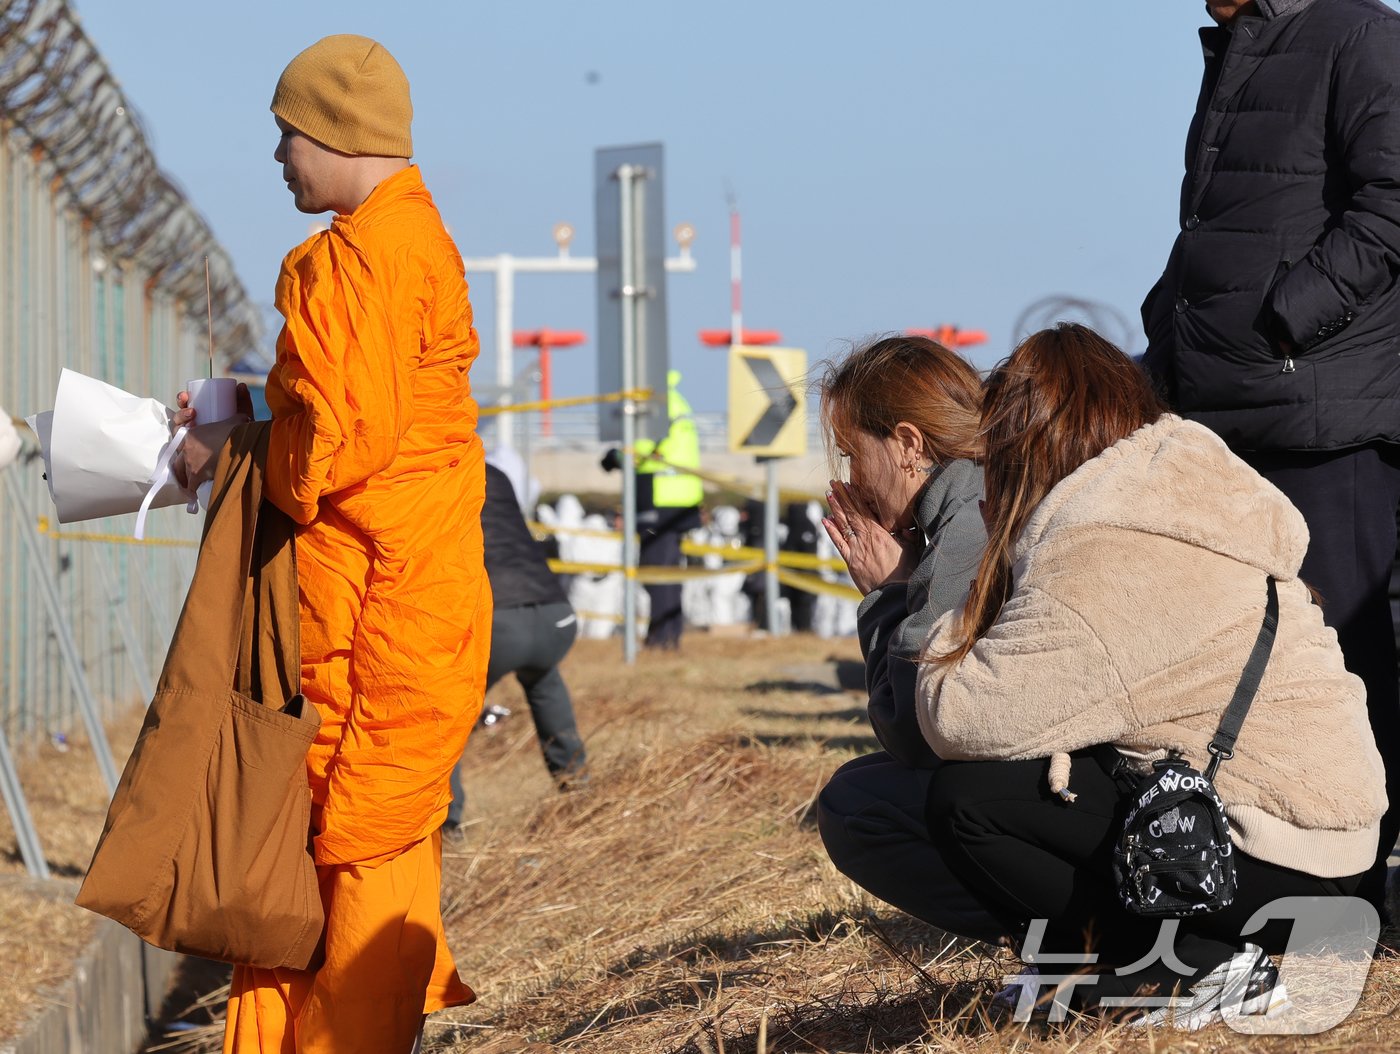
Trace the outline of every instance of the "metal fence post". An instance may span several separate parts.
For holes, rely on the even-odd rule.
[[[63,659],[71,686],[77,698],[97,763],[110,792],[115,792],[119,777],[96,701],[91,691],[69,622],[64,616],[57,588],[38,540],[36,524],[20,487],[16,482],[11,469],[0,471],[9,493],[10,504],[18,524],[18,532],[28,552],[33,570],[41,585],[41,591]]]
[[[49,879],[49,872],[36,829],[33,823],[3,728],[0,725],[0,786],[16,835],[21,856],[30,874],[38,879]]]

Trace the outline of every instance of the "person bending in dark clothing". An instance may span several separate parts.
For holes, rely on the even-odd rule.
[[[486,569],[495,601],[486,690],[513,672],[524,691],[547,768],[561,787],[583,781],[586,751],[577,727],[570,696],[558,666],[573,644],[578,629],[576,616],[541,549],[530,533],[509,478],[489,461],[486,466],[486,498],[482,513]],[[452,801],[443,830],[448,837],[460,837],[465,798],[459,763],[452,773]]]

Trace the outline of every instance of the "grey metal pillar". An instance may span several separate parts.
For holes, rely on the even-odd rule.
[[[513,315],[515,270],[510,255],[502,254],[498,259],[495,282],[497,379],[501,403],[506,404],[515,401],[513,359]],[[514,447],[514,416],[507,411],[496,415],[497,447],[508,448]]]
[[[634,165],[621,165],[617,172],[620,188],[622,335],[621,345],[623,390],[631,394],[636,384],[637,347],[636,302],[639,295],[637,250],[640,232],[636,230],[641,213],[636,207],[638,181],[643,172]],[[636,403],[630,394],[622,402],[623,456],[623,528],[622,533],[624,662],[630,665],[635,662],[637,654],[637,528],[635,444],[636,440]]]
[[[767,628],[770,634],[777,635],[781,629],[778,614],[778,604],[780,595],[777,571],[778,547],[778,520],[779,491],[777,473],[777,459],[764,457],[765,482],[764,529],[765,577],[764,581]]]

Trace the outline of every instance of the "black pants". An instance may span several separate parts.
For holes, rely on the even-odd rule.
[[[935,769],[911,769],[900,764],[883,751],[848,761],[835,773],[819,795],[817,805],[818,828],[827,853],[838,870],[879,899],[952,934],[994,943],[1011,934],[949,869],[930,839],[924,811]]]
[[[682,602],[682,586],[679,582],[645,585],[649,600],[649,616],[647,633],[644,644],[649,648],[675,648],[679,646],[684,626]],[[681,561],[680,533],[668,530],[660,533],[650,533],[644,529],[641,533],[638,562],[640,566],[676,567]]]
[[[1048,789],[1046,759],[1020,762],[945,762],[934,774],[926,809],[930,836],[946,864],[1011,933],[1024,934],[1031,919],[1049,920],[1041,951],[1065,956],[1095,950],[1100,966],[1115,967],[1137,963],[1152,950],[1162,929],[1159,922],[1130,914],[1120,906],[1112,878],[1112,849],[1123,818],[1122,803],[1136,780],[1109,774],[1111,753],[1100,748],[1074,753],[1070,785],[1078,800],[1067,804]],[[1192,973],[1188,978],[1160,967],[1146,969],[1120,981],[1127,991],[1143,983],[1186,984],[1228,959],[1246,939],[1274,955],[1285,950],[1291,926],[1286,919],[1267,924],[1263,930],[1242,939],[1241,930],[1256,910],[1283,896],[1335,898],[1355,894],[1361,875],[1328,880],[1260,861],[1235,848],[1238,888],[1235,903],[1217,913],[1181,920],[1173,950]],[[1339,915],[1349,910],[1341,901]]]
[[[492,639],[487,675],[487,690],[508,674],[514,673],[525,694],[546,766],[552,775],[560,777],[581,771],[586,763],[585,747],[579,734],[569,693],[558,666],[573,644],[577,631],[577,618],[567,601],[553,604],[496,608],[493,614]],[[447,818],[449,823],[460,824],[466,797],[458,764],[451,773],[452,800]]]
[[[679,567],[682,561],[681,540],[684,533],[699,525],[699,507],[655,507],[651,502],[651,486],[643,486],[639,476],[639,500],[638,523],[639,544],[638,562],[640,566]],[[678,648],[684,627],[682,588],[680,582],[646,585],[649,602],[648,629],[644,644],[649,648]]]
[[[1396,519],[1400,501],[1400,445],[1374,444],[1342,451],[1242,453],[1241,457],[1286,495],[1304,516],[1311,538],[1300,576],[1321,595],[1325,622],[1336,630],[1348,669],[1365,681],[1371,726],[1385,766],[1389,809],[1382,821],[1378,859],[1363,888],[1363,895],[1379,905],[1384,897],[1385,862],[1400,832],[1400,694],[1393,618],[1388,597],[1389,580],[1396,553]]]

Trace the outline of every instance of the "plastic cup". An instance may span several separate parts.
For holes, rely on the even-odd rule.
[[[188,380],[185,389],[189,395],[189,405],[196,413],[195,424],[200,425],[221,421],[233,416],[237,411],[237,382],[234,378],[220,377]],[[205,482],[198,487],[196,492],[200,506],[207,509],[212,492],[212,482]]]
[[[233,416],[237,409],[237,383],[235,379],[226,377],[204,378],[187,381],[186,388],[190,398],[190,407],[196,411],[196,425],[207,424],[223,420]]]

